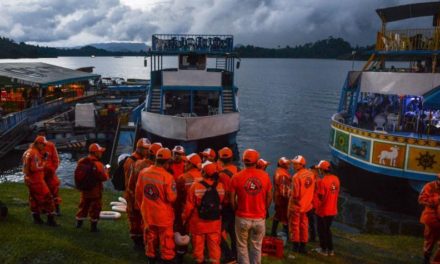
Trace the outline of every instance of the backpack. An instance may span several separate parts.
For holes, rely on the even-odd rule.
[[[221,210],[220,197],[218,193],[216,188],[217,186],[217,182],[216,182],[212,185],[210,185],[204,181],[199,182],[205,186],[206,190],[202,198],[200,206],[196,209],[198,209],[199,218],[205,220],[219,220],[221,215]]]
[[[80,160],[74,172],[74,176],[75,184],[76,188],[81,191],[88,191],[92,189],[98,185],[99,184],[99,180],[97,178],[95,174],[96,172],[96,168],[94,162],[87,157]]]
[[[124,165],[127,159],[129,158],[133,160],[134,162],[136,159],[136,158],[130,155],[121,160],[118,164],[118,166],[115,171],[112,177],[111,181],[113,185],[115,190],[120,191],[125,191],[125,185],[126,187],[125,178],[125,174]]]

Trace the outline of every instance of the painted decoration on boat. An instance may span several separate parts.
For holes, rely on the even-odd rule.
[[[440,170],[440,149],[422,148],[411,146],[409,148],[409,153],[408,164],[407,169],[409,170],[425,172],[430,173],[438,173]]]
[[[379,165],[396,168],[403,169],[404,165],[406,149],[405,145],[401,145],[397,144],[375,141],[373,145],[373,153],[372,162]]]
[[[356,158],[357,158],[361,159],[365,161],[369,161],[371,149],[371,140],[368,140],[363,138],[357,137],[352,135],[351,140],[351,142],[350,155]]]
[[[349,139],[349,134],[341,132],[342,131],[336,131],[336,137],[335,148],[345,153],[348,153]]]

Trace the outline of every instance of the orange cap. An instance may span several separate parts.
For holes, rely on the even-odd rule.
[[[90,153],[97,152],[105,152],[106,148],[102,147],[97,143],[94,143],[89,146],[89,151]]]
[[[222,158],[231,158],[233,155],[232,150],[230,148],[226,147],[225,147],[221,149],[220,149],[218,153],[219,153],[219,157]]]
[[[159,160],[169,160],[171,157],[171,151],[167,148],[161,148],[157,151],[156,155],[156,159]]]
[[[260,168],[265,168],[269,165],[271,164],[267,161],[261,158],[262,159],[258,159],[257,163],[257,167]]]
[[[149,150],[150,154],[155,155],[157,154],[158,150],[162,148],[163,147],[161,143],[156,142],[156,143],[151,144],[149,148]]]
[[[318,163],[317,168],[320,169],[321,169],[325,171],[329,171],[331,169],[331,165],[330,162],[329,162],[325,160],[322,160]]]
[[[136,147],[139,148],[143,148],[148,149],[150,147],[151,143],[147,138],[140,138],[137,142]]]
[[[208,161],[202,164],[202,170],[210,177],[214,175],[214,174],[218,172],[217,167],[218,166],[214,163]]]
[[[260,156],[258,152],[256,150],[252,149],[247,149],[244,151],[243,158],[244,163],[256,163],[258,160]]]
[[[37,136],[34,141],[34,143],[48,144],[47,143],[47,141],[45,137],[43,136]]]
[[[216,154],[215,151],[210,148],[206,148],[202,153],[203,156],[206,157],[210,157],[215,159],[216,158]]]
[[[202,161],[199,155],[195,153],[191,153],[191,154],[185,157],[185,160],[192,164],[198,168],[200,168]]]
[[[185,154],[185,150],[183,146],[177,145],[173,148],[173,149],[172,151],[177,153],[184,154]]]
[[[306,165],[306,161],[304,157],[300,155],[295,156],[292,160],[292,163],[295,163],[300,164],[304,166]]]
[[[287,165],[289,165],[291,161],[285,157],[281,157],[278,161],[278,165],[282,166]]]

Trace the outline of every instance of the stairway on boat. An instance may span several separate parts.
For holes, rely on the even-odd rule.
[[[153,86],[151,92],[151,102],[150,106],[149,111],[155,113],[160,113],[161,99],[161,92],[160,87],[156,86]]]
[[[222,93],[223,99],[223,113],[229,113],[234,112],[234,103],[233,92],[231,88],[225,88]]]

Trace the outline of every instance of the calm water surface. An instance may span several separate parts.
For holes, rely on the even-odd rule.
[[[352,61],[304,59],[242,59],[240,70],[236,70],[236,84],[239,88],[239,105],[241,116],[241,127],[237,140],[240,152],[247,148],[253,148],[260,151],[262,157],[272,163],[268,170],[272,174],[279,157],[284,156],[291,158],[299,154],[305,156],[309,164],[317,163],[321,159],[330,159],[330,152],[328,146],[329,120],[331,116],[337,109],[341,87],[348,71],[352,69]],[[149,68],[144,67],[142,57],[126,57],[122,58],[104,57],[91,58],[87,57],[63,57],[51,59],[36,59],[0,60],[0,62],[26,62],[33,61],[44,62],[73,69],[88,66],[95,66],[95,73],[107,76],[129,78],[149,78]],[[21,153],[11,153],[0,163],[0,177],[10,181],[21,181],[23,177],[21,172],[20,163]],[[61,153],[62,163],[58,171],[61,180],[64,185],[71,183],[76,161],[81,154]],[[174,67],[175,60],[165,60],[164,64]],[[359,69],[363,63],[355,62],[354,69]]]

